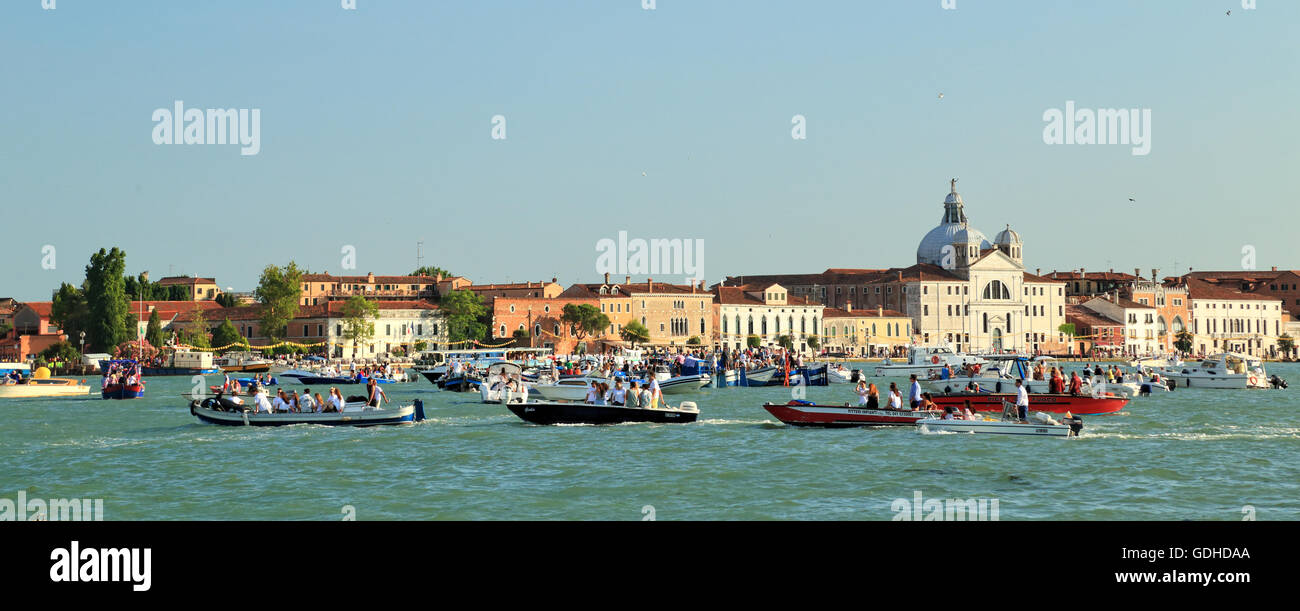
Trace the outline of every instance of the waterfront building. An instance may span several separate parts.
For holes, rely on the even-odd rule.
[[[426,301],[400,301],[386,300],[375,302],[379,315],[371,321],[374,331],[371,338],[356,345],[346,335],[346,321],[343,311],[344,301],[332,301],[300,307],[298,313],[288,324],[284,340],[304,344],[329,343],[329,353],[331,357],[384,358],[393,355],[399,347],[409,352],[414,349],[417,342],[425,342],[427,350],[445,348],[448,340],[445,318],[436,304]],[[253,345],[267,345],[272,341],[262,333],[260,319],[262,305],[253,305],[211,310],[206,313],[206,323],[210,331],[229,319],[239,333]]]
[[[638,321],[650,331],[650,346],[681,347],[688,345],[692,337],[697,338],[700,345],[707,346],[719,341],[713,323],[714,315],[713,308],[714,294],[705,290],[703,280],[698,284],[681,285],[658,282],[649,277],[645,282],[636,282],[623,285],[620,290],[629,294],[632,311],[631,319]]]
[[[1107,357],[1125,353],[1125,322],[1111,318],[1102,313],[1077,305],[1066,305],[1066,322],[1074,326],[1074,334],[1070,337],[1074,354],[1096,357]]]
[[[175,329],[174,324],[189,321],[196,310],[203,312],[205,317],[209,311],[222,309],[222,306],[213,301],[202,300],[198,301],[130,301],[128,306],[130,315],[134,318],[136,323],[133,337],[142,337],[146,334],[148,323],[153,312],[157,312],[159,316],[161,329],[167,333]]]
[[[1141,279],[1136,273],[1132,275],[1122,272],[1117,272],[1113,269],[1101,272],[1088,272],[1083,269],[1062,272],[1054,271],[1045,275],[1048,280],[1065,283],[1065,296],[1070,297],[1076,297],[1083,298],[1074,301],[1081,302],[1088,298],[1122,289],[1134,282]]]
[[[1083,303],[1082,307],[1112,320],[1122,321],[1124,325],[1123,353],[1133,357],[1157,354],[1164,351],[1164,346],[1157,338],[1156,307],[1148,305],[1144,305],[1126,298],[1120,297],[1116,291],[1106,295],[1095,297]]]
[[[34,357],[52,345],[69,339],[51,319],[52,311],[52,302],[24,302],[14,304],[11,317],[13,329],[0,343],[0,361],[22,362]]]
[[[1257,356],[1277,356],[1276,340],[1283,332],[1282,326],[1283,320],[1282,300],[1271,296],[1237,290],[1190,277],[1185,278],[1192,309],[1192,331],[1195,335],[1193,350],[1200,354],[1211,354],[1218,351],[1231,351]]]
[[[222,291],[213,278],[201,278],[182,276],[163,277],[155,283],[160,287],[182,286],[186,288],[190,298],[196,301],[214,300]]]
[[[882,269],[829,268],[821,273],[803,274],[777,274],[729,276],[717,286],[767,285],[778,284],[787,289],[790,295],[804,298],[810,302],[841,309],[849,307],[863,309],[865,305],[867,283],[880,277],[890,271]]]
[[[556,279],[552,278],[550,282],[533,282],[490,284],[484,285],[462,285],[458,290],[468,290],[479,296],[485,304],[489,303],[492,299],[502,297],[529,298],[542,298],[546,299],[558,297],[565,289],[558,284]]]
[[[377,276],[371,272],[361,276],[338,276],[323,274],[304,274],[301,281],[302,287],[299,301],[300,305],[319,305],[334,301],[345,301],[353,295],[360,295],[372,301],[392,301],[435,300],[438,296],[436,289],[437,277],[429,276]]]
[[[717,342],[733,350],[742,350],[748,347],[748,336],[757,336],[763,347],[778,347],[781,335],[790,335],[793,349],[799,352],[810,352],[809,337],[819,337],[819,343],[824,343],[823,316],[824,306],[799,296],[791,295],[786,287],[776,283],[764,285],[716,286],[711,293],[717,305]],[[706,334],[700,332],[706,343],[712,343]]]
[[[1138,278],[1120,290],[1120,296],[1141,304],[1156,308],[1156,337],[1160,352],[1173,352],[1177,335],[1189,327],[1191,319],[1191,307],[1186,286],[1180,283],[1172,283],[1168,284],[1157,281],[1158,270],[1153,269],[1150,280]]]
[[[1065,283],[1025,271],[1022,237],[1008,226],[990,241],[970,224],[954,182],[943,204],[944,212],[940,224],[925,235],[918,246],[915,266],[891,270],[869,283],[865,307],[897,310],[911,317],[914,339],[923,344],[950,343],[957,351],[1016,351],[1038,353],[1068,353],[1072,348],[1061,328],[1065,321]]]
[[[905,354],[906,347],[912,342],[912,319],[902,312],[878,307],[874,309],[855,309],[849,304],[845,309],[827,308],[823,311],[823,330],[820,347],[826,352],[850,354],[857,356],[881,356]]]
[[[575,326],[563,321],[564,307],[571,304],[598,307],[602,305],[598,298],[581,295],[578,291],[567,291],[557,297],[553,298],[495,297],[490,305],[492,313],[492,344],[499,344],[512,339],[517,331],[526,330],[529,334],[528,347],[552,348],[559,354],[573,354],[580,351],[597,353],[603,351],[598,343],[617,344],[619,336],[610,330],[595,336],[582,334]]]

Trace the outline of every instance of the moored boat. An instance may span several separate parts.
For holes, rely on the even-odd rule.
[[[213,362],[221,372],[230,373],[234,372],[247,373],[270,373],[273,362],[247,352],[227,353]]]
[[[147,376],[177,376],[210,375],[218,373],[218,368],[213,364],[212,353],[183,350],[177,350],[168,355],[159,366],[144,366],[142,373]]]
[[[942,413],[934,410],[926,411],[879,409],[869,409],[861,406],[839,405],[820,405],[801,400],[792,400],[785,404],[764,403],[763,408],[786,425],[799,426],[839,427],[882,426],[909,426],[926,416]]]
[[[1199,363],[1181,368],[1159,370],[1160,374],[1169,379],[1176,385],[1191,388],[1226,389],[1244,389],[1248,388],[1269,389],[1281,389],[1287,387],[1287,383],[1276,375],[1269,376],[1264,369],[1261,358],[1232,353],[1220,353],[1206,358]]]
[[[7,398],[32,398],[86,396],[90,394],[90,386],[72,379],[62,378],[34,378],[18,383],[0,384],[0,399]]]
[[[378,408],[368,407],[363,404],[347,404],[341,412],[319,413],[312,412],[300,413],[256,413],[249,410],[247,405],[238,405],[226,399],[210,397],[190,402],[190,413],[204,423],[233,426],[283,426],[301,424],[312,424],[334,426],[350,426],[359,427],[403,424],[421,421],[425,419],[422,401],[417,400],[411,405],[394,408]]]
[[[515,415],[530,423],[544,425],[569,424],[585,424],[598,425],[632,423],[687,423],[696,421],[700,412],[693,402],[684,402],[675,408],[651,408],[560,402],[535,402],[506,405]]]
[[[503,361],[489,365],[486,379],[480,386],[482,402],[488,404],[511,403],[525,403],[528,399],[528,386],[521,378],[523,368],[514,363]]]
[[[886,358],[874,371],[875,377],[896,376],[908,376],[915,374],[920,378],[936,377],[941,369],[946,365],[954,371],[960,370],[963,365],[981,365],[987,362],[984,358],[971,355],[955,353],[952,349],[946,346],[913,346],[908,349],[907,363],[896,363]]]

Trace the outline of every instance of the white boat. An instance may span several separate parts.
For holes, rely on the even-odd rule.
[[[911,346],[908,351],[908,359],[906,363],[896,363],[887,358],[874,370],[875,377],[896,376],[906,377],[915,374],[920,378],[936,377],[946,364],[951,370],[958,371],[966,364],[986,364],[988,360],[977,356],[955,353],[949,346]]]
[[[697,391],[710,383],[710,376],[707,374],[696,374],[694,375],[686,375],[667,378],[659,381],[659,386],[662,393],[666,395],[671,394],[681,394]]]
[[[1049,436],[1060,437],[1077,436],[1083,425],[1082,420],[1076,417],[1066,418],[1064,423],[1058,422],[1042,412],[1035,412],[1031,417],[1031,422],[1027,423],[1003,420],[948,420],[933,418],[918,420],[916,426],[919,433],[926,434],[949,433],[991,434],[1030,436]]]
[[[1276,376],[1269,376],[1265,371],[1260,359],[1245,355],[1225,352],[1210,356],[1199,363],[1181,368],[1168,368],[1158,371],[1161,375],[1170,379],[1178,386],[1193,388],[1230,389],[1261,388],[1285,388],[1287,383]]]
[[[80,384],[75,380],[63,378],[31,378],[22,383],[8,383],[0,384],[0,399],[7,398],[31,398],[83,396],[90,394],[91,386],[84,384]]]
[[[827,376],[829,384],[856,384],[856,382],[864,377],[860,370],[845,368],[842,364],[837,367],[828,365],[827,370]]]
[[[228,400],[212,397],[191,400],[190,412],[203,423],[233,426],[282,426],[304,424],[359,427],[402,424],[423,421],[425,417],[422,402],[418,399],[411,405],[392,408],[379,408],[350,403],[345,405],[341,412],[319,413],[312,412],[300,413],[256,413],[249,410],[247,405],[236,405]]]
[[[767,366],[754,369],[746,369],[744,372],[745,379],[750,386],[762,386],[768,384],[778,370],[776,366]]]
[[[1128,362],[1128,365],[1133,368],[1158,368],[1181,367],[1186,363],[1176,354],[1171,353],[1164,355],[1150,355],[1133,359]]]
[[[602,378],[575,377],[547,383],[533,384],[533,391],[547,401],[581,401],[585,399],[589,387],[593,381],[606,381]]]
[[[493,404],[512,403],[525,403],[528,399],[528,384],[522,380],[522,369],[518,364],[502,361],[489,366],[484,381],[479,386],[483,403]]]

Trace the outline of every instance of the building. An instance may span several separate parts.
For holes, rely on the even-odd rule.
[[[945,201],[942,222],[924,236],[917,248],[916,265],[892,270],[869,282],[865,307],[890,309],[902,312],[912,319],[913,337],[923,343],[949,343],[958,351],[1015,351],[1041,353],[1068,353],[1071,347],[1061,328],[1065,321],[1065,282],[1025,272],[1022,237],[1008,226],[990,242],[984,234],[970,225],[954,181]]]
[[[373,272],[362,276],[333,276],[329,274],[302,274],[302,292],[298,300],[298,305],[318,305],[333,301],[345,301],[353,295],[360,295],[372,301],[405,301],[436,300],[438,296],[437,285],[440,278],[432,276],[376,276]]]
[[[851,307],[859,309],[864,308],[867,284],[885,274],[889,271],[880,269],[830,268],[823,272],[810,274],[786,274],[731,276],[717,286],[767,285],[778,284],[786,288],[790,295],[804,298],[813,303],[818,303],[828,307],[841,308]]]
[[[1150,305],[1146,305],[1118,296],[1117,291],[1106,295],[1095,297],[1083,303],[1083,308],[1102,315],[1109,319],[1124,322],[1123,352],[1132,357],[1156,354],[1164,351],[1163,344],[1157,338],[1156,308]]]
[[[822,318],[825,307],[804,297],[790,295],[787,288],[775,283],[765,285],[753,284],[738,286],[716,286],[711,293],[717,305],[718,333],[716,338],[710,338],[701,327],[700,334],[709,343],[716,342],[733,350],[742,350],[748,347],[748,336],[757,336],[762,346],[777,347],[781,336],[790,336],[793,349],[799,352],[809,352],[809,339],[817,336],[819,345],[824,338]],[[686,318],[693,318],[690,311]]]
[[[387,300],[375,302],[379,314],[372,322],[375,331],[370,339],[356,346],[346,335],[346,320],[343,313],[344,301],[332,301],[300,307],[298,313],[287,325],[285,341],[303,344],[327,343],[330,355],[335,357],[382,358],[392,354],[399,348],[414,350],[416,342],[424,342],[427,349],[445,348],[448,340],[445,318],[436,304],[426,301],[404,301]],[[262,333],[260,319],[262,306],[254,305],[210,310],[205,314],[209,330],[214,329],[228,319],[240,334],[253,345],[268,345],[272,341]]]
[[[1284,333],[1282,300],[1274,297],[1239,290],[1185,276],[1192,312],[1192,331],[1195,337],[1192,351],[1205,355],[1221,351],[1237,352],[1257,356],[1277,356],[1276,339]]]
[[[1160,352],[1172,352],[1179,333],[1190,327],[1191,315],[1191,306],[1186,287],[1180,283],[1167,284],[1157,281],[1159,271],[1152,269],[1151,281],[1139,278],[1120,290],[1120,296],[1143,305],[1148,305],[1156,308],[1156,337]]]
[[[179,323],[188,322],[196,309],[202,312],[206,318],[208,312],[223,309],[216,301],[201,300],[191,301],[129,301],[129,313],[136,319],[135,337],[142,337],[146,334],[148,323],[153,313],[157,312],[159,316],[161,329],[165,331],[172,331],[179,328]]]
[[[213,278],[201,278],[182,276],[174,276],[172,277],[164,277],[157,281],[156,286],[163,287],[182,286],[186,288],[191,299],[198,301],[208,301],[216,299],[222,292]]]
[[[557,297],[565,290],[554,278],[549,282],[531,282],[481,285],[461,285],[461,288],[455,290],[468,290],[479,296],[485,303],[489,303],[492,299],[500,297],[515,298],[537,298],[548,299]]]
[[[823,329],[821,345],[824,352],[848,354],[858,356],[880,356],[905,354],[906,347],[912,342],[911,318],[901,312],[880,307],[869,310],[855,309],[849,304],[846,309],[826,308],[823,313]]]
[[[1079,305],[1066,305],[1066,322],[1073,325],[1076,332],[1071,336],[1073,353],[1097,358],[1114,356],[1125,353],[1125,323]]]
[[[1122,272],[1115,272],[1113,268],[1104,272],[1087,272],[1083,269],[1064,272],[1054,271],[1044,276],[1047,280],[1065,283],[1065,293],[1067,297],[1078,297],[1087,298],[1123,289],[1135,281],[1141,279],[1136,273],[1132,275]]]
[[[52,311],[52,302],[24,302],[12,306],[12,331],[0,340],[0,360],[15,362],[28,361],[54,344],[69,339],[51,319]],[[72,342],[79,345],[80,337]]]
[[[639,322],[648,329],[650,336],[649,346],[685,346],[695,337],[701,345],[710,345],[720,340],[713,325],[714,315],[713,306],[714,294],[705,290],[702,281],[698,284],[683,285],[655,282],[649,277],[645,282],[637,282],[623,285],[620,290],[629,295],[632,309],[631,319]]]

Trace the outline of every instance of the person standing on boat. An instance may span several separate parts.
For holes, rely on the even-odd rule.
[[[920,405],[922,398],[922,392],[916,374],[912,374],[910,377],[911,383],[909,394],[909,403],[912,409],[916,409],[918,405]]]
[[[890,386],[889,409],[896,410],[902,410],[902,404],[901,395],[899,390],[894,382],[890,382]]]
[[[626,402],[626,392],[622,387],[622,380],[615,380],[614,387],[607,392],[605,396],[606,401],[609,405],[624,406]]]
[[[376,381],[372,379],[368,383],[368,395],[367,406],[379,408],[381,397],[384,403],[390,403],[390,402],[385,393]]]
[[[879,394],[878,389],[873,383],[868,385],[867,396],[867,401],[866,405],[867,409],[879,409],[880,406],[879,401]]]
[[[652,409],[657,409],[660,405],[664,403],[662,393],[657,378],[652,377],[651,380],[648,392],[650,396],[648,407]],[[666,403],[663,407],[667,407]]]
[[[299,409],[303,412],[318,412],[319,410],[316,402],[311,393],[310,389],[305,389],[298,401]]]
[[[1016,382],[1017,394],[1016,405],[1018,417],[1022,423],[1027,423],[1029,401],[1027,389],[1024,387],[1023,380],[1017,378]]]
[[[250,391],[254,393],[253,400],[256,407],[254,413],[273,413],[273,407],[264,388],[255,385],[250,387]]]
[[[868,387],[866,381],[863,379],[858,381],[855,391],[859,397],[858,404],[860,406],[868,406]]]
[[[1069,389],[1069,393],[1075,396],[1079,395],[1082,389],[1082,381],[1077,372],[1072,372]]]

